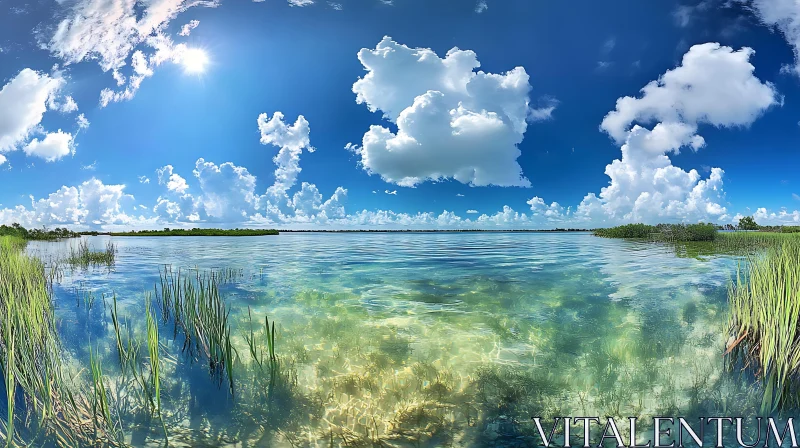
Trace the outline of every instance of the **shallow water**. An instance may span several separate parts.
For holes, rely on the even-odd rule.
[[[722,354],[725,345],[726,289],[738,261],[730,257],[683,258],[667,246],[599,238],[583,233],[397,233],[329,234],[301,233],[262,237],[88,237],[89,243],[99,250],[110,240],[119,247],[115,269],[67,272],[55,288],[59,326],[67,353],[77,367],[87,363],[89,346],[100,348],[113,396],[123,403],[116,349],[107,300],[115,293],[121,314],[136,334],[143,333],[145,293],[154,291],[163,264],[184,270],[233,269],[233,280],[220,287],[233,321],[232,339],[238,354],[235,394],[210,375],[204,364],[181,352],[180,336],[174,343],[172,325],[164,322],[160,335],[165,354],[163,397],[164,419],[175,446],[310,446],[353,445],[420,446],[529,445],[534,432],[531,416],[635,416],[754,415],[760,397],[751,382],[725,372]],[[277,351],[282,367],[281,380],[264,390],[248,369],[253,365],[243,335],[249,329],[248,309],[261,327],[265,315],[278,323]],[[126,440],[136,446],[163,444],[160,424],[140,416],[135,409],[124,409],[120,406]],[[48,260],[77,241],[31,244],[28,250]],[[88,296],[96,298],[90,309],[85,301]]]

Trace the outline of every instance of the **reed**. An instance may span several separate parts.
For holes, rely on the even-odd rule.
[[[206,272],[196,271],[195,275],[185,274],[181,270],[173,271],[168,265],[160,273],[160,283],[155,285],[155,290],[161,309],[162,318],[165,322],[171,319],[174,323],[174,338],[180,333],[184,336],[183,350],[192,356],[201,357],[208,361],[211,374],[220,378],[226,376],[232,394],[234,391],[233,368],[236,353],[231,342],[231,327],[229,319],[230,309],[226,307],[219,293],[219,286],[222,281],[230,278],[230,274],[220,274],[214,271]]]
[[[148,293],[145,299],[147,336],[147,343],[150,360],[151,374],[150,379],[153,392],[153,402],[155,406],[155,410],[161,422],[164,433],[165,441],[165,446],[169,446],[169,438],[167,428],[163,418],[161,396],[161,375],[159,349],[159,334],[158,325],[153,315],[151,304],[151,298]]]
[[[739,270],[729,289],[729,325],[730,339],[725,353],[730,354],[731,365],[756,369],[764,384],[762,412],[772,412],[777,409],[800,404],[800,329],[798,325],[800,317],[800,238],[785,239],[761,253],[750,256],[745,269]]]
[[[252,315],[250,307],[248,307],[249,329],[249,333],[243,335],[248,346],[250,355],[259,368],[263,370],[265,363],[263,347],[258,342],[253,328]],[[265,318],[265,327],[261,336],[266,340],[268,361],[273,364],[279,361],[275,352],[275,322],[273,321],[271,328],[267,315]]]
[[[11,447],[14,437],[14,421],[15,399],[16,383],[14,375],[15,365],[15,354],[14,339],[11,334],[11,325],[5,325],[3,337],[6,342],[6,353],[4,366],[5,384],[7,395],[7,408],[6,433],[6,446]],[[6,307],[6,322],[10,322],[11,318],[10,307]]]
[[[70,253],[65,262],[74,268],[87,269],[91,267],[98,267],[103,266],[109,269],[113,268],[116,260],[117,248],[110,240],[106,245],[105,250],[101,251],[95,251],[89,246],[88,241],[84,239],[78,243],[77,248],[70,245]]]
[[[84,423],[93,421],[96,409],[82,399],[77,399],[67,378],[77,375],[68,373],[63,361],[61,341],[56,329],[54,311],[51,299],[51,290],[44,265],[38,258],[31,257],[21,252],[25,243],[13,237],[0,237],[0,314],[4,317],[0,325],[0,358],[9,407],[6,424],[6,443],[10,445],[17,439],[23,445],[21,429],[35,428],[47,436],[71,446],[92,444],[99,432],[105,440],[114,440],[114,432],[106,418],[98,429]],[[21,419],[14,415],[17,403],[25,410],[26,418]],[[17,425],[17,420],[24,425]]]
[[[649,225],[638,223],[640,224],[631,224],[608,228],[594,230],[593,235],[601,237],[612,238],[645,239],[660,242],[712,241],[716,238],[718,233],[716,227],[712,224],[667,224]]]
[[[781,245],[785,242],[792,244],[800,243],[800,233],[782,232],[725,232],[719,234],[719,238],[714,243],[715,249],[722,251],[743,251],[747,253]]]
[[[153,316],[150,303],[149,296],[146,299],[146,312],[147,344],[150,361],[151,375],[151,382],[154,393],[155,407],[154,411],[160,413],[161,407],[160,385],[161,385],[160,361],[159,356],[159,333],[158,326]]]
[[[92,376],[93,390],[93,395],[92,406],[93,412],[92,416],[94,421],[96,434],[99,428],[105,426],[113,426],[110,410],[108,397],[104,383],[104,378],[100,358],[90,346],[90,367]],[[100,417],[104,420],[104,425],[99,422]]]

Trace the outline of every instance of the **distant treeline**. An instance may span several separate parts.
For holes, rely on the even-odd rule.
[[[69,230],[65,228],[57,228],[50,230],[44,229],[27,229],[16,223],[15,223],[10,226],[4,225],[0,225],[0,236],[13,236],[28,240],[56,240],[58,239],[80,237],[80,234]]]
[[[208,229],[204,228],[182,229],[175,229],[165,228],[162,230],[146,230],[122,232],[81,232],[82,235],[99,235],[122,236],[254,236],[275,235],[279,234],[278,230],[272,229]]]
[[[577,229],[569,228],[567,229],[557,228],[555,229],[438,229],[369,229],[353,229],[331,230],[279,230],[283,233],[452,233],[457,232],[461,233],[470,232],[498,232],[502,233],[511,232],[533,232],[537,233],[542,232],[588,232],[592,229]]]

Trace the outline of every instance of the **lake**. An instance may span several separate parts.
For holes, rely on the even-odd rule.
[[[724,256],[693,258],[678,256],[671,246],[598,238],[585,233],[284,233],[274,237],[88,237],[88,242],[99,251],[111,240],[118,248],[115,268],[67,271],[54,289],[59,329],[66,353],[77,367],[88,364],[89,347],[97,348],[128,444],[163,446],[162,424],[146,417],[120,370],[114,329],[109,315],[112,295],[116,295],[119,315],[134,336],[145,340],[145,295],[156,296],[165,264],[192,277],[199,271],[226,272],[218,290],[230,310],[231,340],[236,352],[233,394],[226,380],[209,374],[208,363],[183,349],[183,338],[168,319],[161,321],[163,419],[173,446],[314,446],[383,444],[387,446],[528,446],[534,433],[531,416],[667,416],[755,415],[761,398],[751,380],[726,372],[723,354],[725,344],[727,287],[739,260]],[[259,380],[246,340],[252,325],[256,334],[264,328],[264,316],[276,324],[275,350],[281,366],[268,381]],[[31,243],[27,249],[46,260],[77,242]]]

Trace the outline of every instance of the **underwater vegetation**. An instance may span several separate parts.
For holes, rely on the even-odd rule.
[[[231,341],[231,330],[229,322],[229,311],[219,294],[219,283],[228,277],[215,271],[203,273],[197,270],[194,276],[184,274],[181,270],[173,271],[168,265],[160,273],[160,289],[156,286],[156,296],[161,308],[162,319],[166,322],[170,320],[174,322],[174,336],[181,332],[184,336],[182,350],[195,357],[201,356],[208,361],[209,371],[220,379],[224,373],[227,377],[231,392],[234,392],[233,374],[234,350]],[[274,358],[274,322],[270,351]]]

